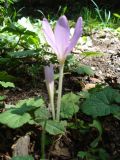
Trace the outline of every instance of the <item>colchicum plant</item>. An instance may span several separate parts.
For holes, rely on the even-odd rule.
[[[47,66],[45,68],[45,77],[48,91],[49,95],[50,102],[52,113],[53,119],[56,119],[58,122],[60,119],[60,111],[61,105],[62,87],[63,77],[64,65],[67,55],[69,55],[77,43],[78,40],[82,34],[82,19],[83,18],[79,17],[76,24],[74,33],[72,38],[70,38],[70,30],[66,16],[61,16],[58,20],[54,30],[54,33],[49,23],[45,17],[43,20],[42,25],[45,37],[48,44],[50,45],[57,56],[57,57],[59,64],[59,80],[58,93],[57,106],[55,109],[54,100],[54,82],[53,65]]]
[[[78,18],[73,36],[74,37],[71,37],[70,32],[70,30],[67,19],[65,16],[61,16],[58,20],[55,29],[54,34],[53,32],[47,20],[47,19],[44,18],[42,22],[42,27],[46,40],[53,50],[57,56],[57,58],[59,62],[59,71],[60,69],[59,75],[58,94],[57,103],[55,103],[54,98],[54,68],[53,64],[48,65],[50,66],[45,66],[45,76],[46,84],[48,92],[50,104],[52,115],[49,113],[49,109],[45,104],[44,100],[40,97],[21,100],[16,103],[16,105],[9,105],[9,104],[5,106],[5,111],[1,113],[0,114],[0,123],[8,126],[9,127],[14,129],[19,128],[28,123],[28,124],[33,125],[42,126],[41,139],[41,159],[45,159],[46,157],[45,152],[45,148],[46,132],[47,132],[51,135],[61,135],[65,133],[65,131],[67,124],[66,118],[70,118],[76,113],[79,111],[78,102],[79,104],[79,96],[72,93],[73,92],[65,94],[67,95],[62,96],[62,87],[63,77],[64,65],[67,55],[69,55],[72,50],[75,46],[76,45],[79,38],[82,34],[82,17]],[[4,82],[4,84],[1,80],[2,87],[14,87],[13,85],[8,82]],[[1,99],[4,97],[0,97]]]

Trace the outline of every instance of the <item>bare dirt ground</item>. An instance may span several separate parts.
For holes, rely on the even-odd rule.
[[[120,36],[118,33],[111,29],[106,29],[98,31],[93,31],[92,35],[89,37],[87,37],[89,41],[82,45],[82,48],[80,48],[80,51],[95,51],[104,53],[104,56],[100,57],[92,58],[85,58],[83,61],[83,63],[91,66],[95,73],[95,77],[96,75],[98,77],[100,81],[104,82],[109,81],[113,82],[120,83]]]

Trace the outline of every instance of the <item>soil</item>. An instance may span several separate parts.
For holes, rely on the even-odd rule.
[[[76,49],[75,52],[81,52],[88,51],[99,52],[104,53],[104,55],[100,57],[93,57],[91,58],[89,57],[82,60],[82,63],[87,65],[91,66],[95,73],[95,77],[97,77],[102,83],[111,81],[111,83],[117,82],[115,83],[120,83],[120,36],[118,33],[111,29],[106,29],[108,28],[101,30],[98,31],[94,30],[93,29],[92,35],[87,37],[87,39],[88,39],[86,43],[82,44],[82,48],[81,46]]]
[[[96,51],[103,52],[105,56],[99,57],[95,57],[91,58],[89,57],[82,60],[82,63],[91,66],[95,73],[92,77],[88,76],[82,78],[84,84],[88,84],[105,83],[105,84],[113,86],[120,83],[120,41],[118,33],[108,29],[97,31],[93,31],[92,35],[87,37],[89,39],[88,43],[84,43],[80,48],[78,44],[78,47],[73,51],[78,53],[85,51]],[[19,138],[23,137],[29,132],[29,136],[30,140],[29,145],[29,153],[34,155],[36,160],[40,158],[39,148],[40,144],[39,140],[41,135],[40,134],[41,128],[30,126],[24,125],[21,129],[13,130],[1,125],[0,128],[1,132],[0,133],[0,160],[9,160],[14,152],[14,145],[18,142]],[[51,139],[54,143],[50,147],[46,146],[47,150],[46,152],[52,155],[53,159],[57,160],[60,159],[60,160],[69,159],[67,160],[73,159],[74,155],[77,154],[78,150],[87,150],[91,141],[98,134],[96,130],[92,129],[88,134],[90,135],[84,135],[78,134],[76,130],[71,131],[64,136],[55,138],[58,140]],[[110,155],[110,160],[120,160],[120,121],[116,119],[112,116],[106,116],[108,117],[103,117],[102,121],[103,129],[104,130],[101,142],[103,148],[105,148]],[[39,83],[41,87],[33,88],[29,86],[27,81],[23,87],[19,87],[15,89],[3,91],[7,98],[6,97],[5,103],[10,103],[12,104],[19,100],[36,96],[43,96],[47,100],[48,98],[46,90],[45,92],[46,87],[44,82]],[[64,84],[65,82],[64,88],[64,92],[68,91],[79,92],[83,88],[80,84],[75,76],[71,74],[67,77],[65,75]],[[90,122],[92,118],[80,113],[80,119],[86,122]],[[78,56],[79,60],[83,58],[82,56],[75,54]]]

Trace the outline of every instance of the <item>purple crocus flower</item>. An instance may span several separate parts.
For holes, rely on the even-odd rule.
[[[79,17],[76,24],[74,33],[72,38],[70,40],[70,30],[66,16],[62,16],[58,19],[54,32],[54,34],[51,27],[49,23],[46,18],[44,18],[42,24],[44,33],[46,40],[48,43],[52,48],[56,54],[59,62],[61,64],[63,64],[67,56],[72,50],[75,46],[76,45],[79,38],[82,34],[82,17]]]

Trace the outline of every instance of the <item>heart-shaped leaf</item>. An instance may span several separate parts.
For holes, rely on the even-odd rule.
[[[82,105],[82,110],[85,114],[90,115],[94,117],[100,116],[104,116],[115,113],[119,111],[120,111],[120,105],[118,103],[118,99],[115,98],[120,96],[120,95],[119,91],[115,89],[109,88],[111,87],[107,87],[105,88],[101,91],[91,95]]]
[[[5,111],[5,112],[0,114],[0,123],[4,124],[10,127],[11,128],[18,128],[25,124],[25,123],[30,122],[28,121],[32,118],[31,117],[29,113],[20,114],[22,113],[18,112],[19,111],[15,109],[11,109],[7,111]]]
[[[33,111],[39,107],[43,106],[44,104],[43,100],[40,98],[30,98],[28,99],[22,100],[17,103],[16,106],[11,105],[9,106],[11,107],[7,106],[8,110],[2,113],[0,113],[0,123],[4,124],[10,127],[11,128],[16,128],[20,127],[25,124],[30,122],[32,119],[30,112],[30,111],[34,110]]]

